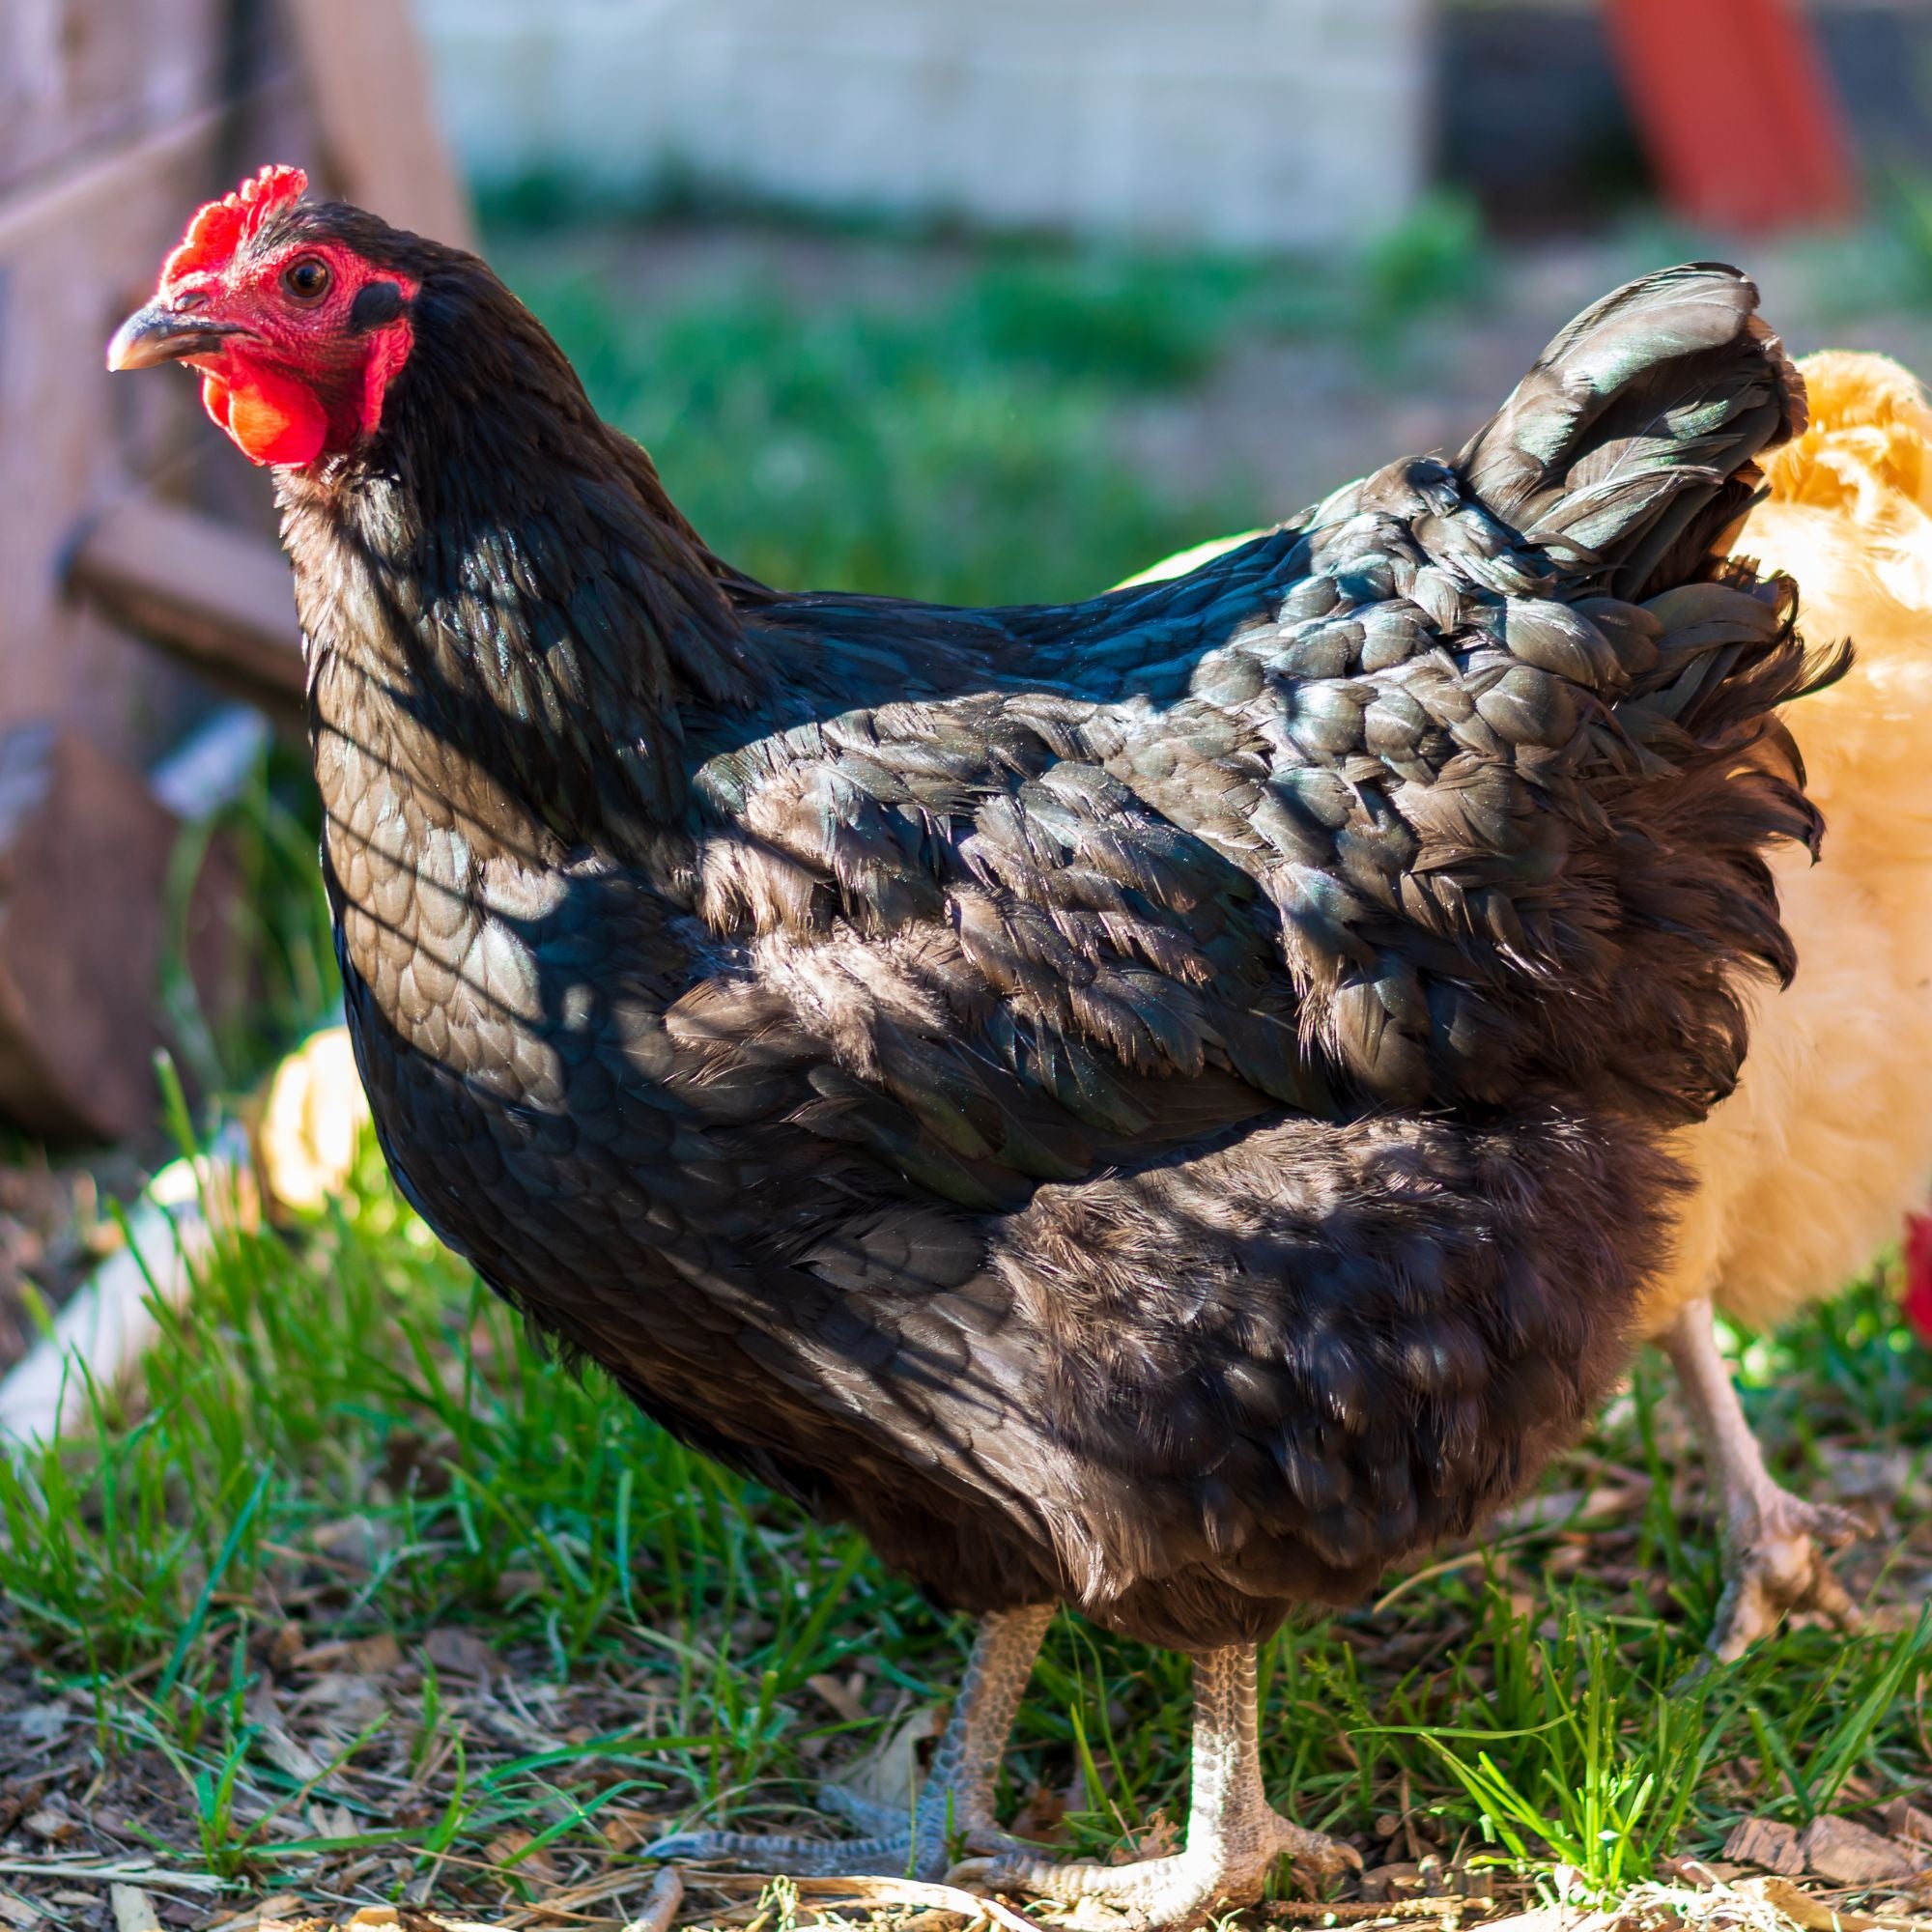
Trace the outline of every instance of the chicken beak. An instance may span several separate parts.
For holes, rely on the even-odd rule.
[[[197,313],[173,311],[156,301],[137,310],[120,326],[108,346],[106,366],[110,372],[136,370],[218,352],[228,338],[242,331],[239,325],[217,322]]]

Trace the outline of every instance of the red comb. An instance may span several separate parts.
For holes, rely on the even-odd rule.
[[[307,176],[299,167],[270,164],[221,200],[204,205],[194,215],[181,244],[166,258],[161,278],[163,286],[185,274],[224,267],[243,243],[257,234],[270,214],[298,201],[307,189]]]
[[[1912,1329],[1926,1347],[1932,1348],[1932,1217],[1909,1213],[1906,1218],[1905,1267],[1905,1288],[1902,1299],[1903,1311]]]

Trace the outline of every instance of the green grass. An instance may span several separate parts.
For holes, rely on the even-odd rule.
[[[318,878],[315,792],[306,755],[277,743],[264,754],[242,795],[205,821],[185,828],[173,852],[164,898],[165,922],[159,1002],[173,1053],[197,1093],[245,1091],[331,1005],[339,992],[327,913]],[[201,872],[212,843],[218,843],[235,885],[219,963],[215,1002],[206,1007],[188,967],[187,935],[191,886]]]
[[[1104,434],[1106,386],[1098,376],[1062,381],[1010,346],[997,353],[978,313],[930,318],[849,310],[802,314],[774,288],[753,281],[648,319],[622,314],[594,281],[548,290],[542,306],[606,415],[652,449],[675,499],[715,548],[753,574],[778,583],[908,592],[949,601],[1074,596],[1100,588],[1193,524],[1198,507],[1164,500],[1156,482],[1120,464]],[[1134,348],[1151,360],[1179,354],[1185,344],[1146,336]]]
[[[168,1856],[241,1884],[299,1887],[379,1853],[379,1890],[429,1873],[499,1896],[506,1830],[534,1833],[546,1858],[606,1853],[598,1823],[609,1806],[770,1822],[906,1710],[945,1696],[965,1641],[842,1531],[810,1526],[780,1501],[722,1474],[634,1415],[595,1373],[582,1379],[551,1363],[395,1198],[372,1151],[341,1202],[290,1239],[270,1233],[231,1236],[205,1266],[189,1310],[169,1323],[127,1409],[103,1398],[82,1438],[0,1470],[0,1592],[42,1687],[74,1686],[94,1712],[93,1755],[107,1781],[158,1759],[173,1779]],[[1662,1856],[1713,1850],[1744,1810],[1791,1819],[1922,1789],[1931,1775],[1921,1707],[1932,1638],[1921,1625],[1855,1639],[1796,1631],[1683,1694],[1718,1586],[1708,1540],[1670,1509],[1665,1482],[1640,1510],[1588,1530],[1517,1535],[1473,1563],[1425,1576],[1388,1608],[1291,1628],[1267,1651],[1270,1788],[1305,1823],[1357,1833],[1404,1818],[1426,1846],[1479,1851],[1532,1878],[1565,1863],[1605,1891],[1650,1874]],[[1069,1843],[1101,1850],[1155,1810],[1185,1811],[1186,1665],[1062,1619],[1049,1641],[1008,1767],[1012,1793],[1073,1787]],[[552,1745],[506,1745],[429,1665],[391,1674],[375,1708],[312,1747],[339,1806],[327,1830],[286,1828],[307,1814],[301,1780],[272,1749],[258,1699],[266,1682],[298,1698],[307,1678],[274,1645],[292,1617],[306,1647],[397,1632],[407,1654],[430,1632],[479,1633],[521,1686],[626,1686],[619,1718]],[[1885,1293],[1870,1283],[1755,1356],[1753,1403],[1776,1435],[1788,1407],[1821,1436],[1932,1441],[1932,1359],[1899,1344]],[[1577,1466],[1643,1469],[1662,1387],[1649,1369]],[[869,1709],[856,1721],[831,1711],[810,1682],[859,1671]],[[1581,1549],[1565,1581],[1538,1576],[1543,1558]]]
[[[929,243],[918,293],[895,297],[785,286],[777,273],[747,272],[626,298],[614,292],[609,260],[572,270],[531,235],[511,230],[497,239],[492,256],[558,337],[605,415],[649,447],[674,498],[719,554],[777,585],[871,590],[974,604],[1086,596],[1213,529],[1251,524],[1261,488],[1233,473],[1193,494],[1122,459],[1116,418],[1120,410],[1207,380],[1244,337],[1345,333],[1385,358],[1442,307],[1478,300],[1489,287],[1488,254],[1470,210],[1445,198],[1432,201],[1351,261],[1306,263],[1085,251],[1011,242],[959,264],[955,253]]]

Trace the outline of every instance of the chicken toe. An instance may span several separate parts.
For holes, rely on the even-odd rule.
[[[1244,1822],[1244,1830],[1174,1855],[1119,1865],[1065,1863],[1025,1859],[970,1861],[954,1868],[953,1878],[1090,1909],[1075,1915],[1074,1922],[1104,1926],[1122,1923],[1158,1929],[1195,1926],[1216,1914],[1259,1899],[1268,1878],[1284,1857],[1323,1878],[1361,1864],[1352,1849],[1321,1833],[1307,1831],[1269,1811]]]
[[[869,1832],[864,1836],[842,1840],[713,1831],[674,1833],[646,1847],[646,1856],[682,1862],[730,1862],[795,1876],[867,1875],[939,1879],[945,1875],[956,1849],[981,1850],[1012,1843],[993,1823],[993,1794],[1005,1744],[1055,1607],[1046,1605],[989,1615],[980,1624],[954,1708],[919,1798],[909,1815],[835,1786],[822,1791],[821,1804]]]
[[[1208,1653],[1196,1660],[1191,1808],[1185,1845],[1178,1854],[1124,1864],[1059,1863],[1029,1857],[980,1861],[954,1869],[954,1879],[1088,1908],[1076,1920],[1169,1927],[1196,1926],[1212,1914],[1257,1901],[1281,1860],[1291,1858],[1316,1877],[1332,1877],[1362,1862],[1351,1847],[1281,1818],[1266,1803],[1259,1764],[1255,1647],[1242,1644]]]
[[[1724,1585],[1710,1647],[1717,1662],[1733,1662],[1792,1611],[1811,1609],[1840,1628],[1856,1628],[1860,1613],[1830,1566],[1826,1551],[1848,1545],[1863,1527],[1853,1514],[1836,1506],[1804,1501],[1775,1482],[1751,1431],[1714,1334],[1712,1302],[1702,1299],[1688,1304],[1662,1341],[1682,1387],[1721,1504],[1719,1530]]]
[[[1763,1481],[1727,1498],[1722,1559],[1725,1580],[1710,1646],[1719,1662],[1734,1662],[1794,1611],[1812,1610],[1839,1629],[1857,1629],[1861,1615],[1832,1568],[1827,1552],[1849,1545],[1863,1527],[1853,1514],[1837,1506],[1804,1501],[1767,1477]]]

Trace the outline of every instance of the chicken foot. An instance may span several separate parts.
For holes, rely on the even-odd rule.
[[[1259,1759],[1256,1649],[1251,1644],[1206,1652],[1195,1660],[1191,1802],[1185,1847],[1179,1854],[1120,1865],[1063,1863],[1020,1856],[975,1861],[955,1869],[955,1880],[1086,1906],[1098,1906],[1149,1926],[1176,1927],[1196,1925],[1216,1908],[1240,1906],[1258,1899],[1281,1858],[1292,1857],[1323,1877],[1362,1862],[1353,1849],[1322,1834],[1302,1829],[1275,1813],[1265,1799]]]
[[[649,1845],[644,1856],[686,1861],[724,1861],[797,1876],[846,1875],[945,1877],[956,1844],[982,1851],[1016,1843],[995,1829],[993,1796],[1004,1748],[1055,1606],[1051,1605],[987,1615],[979,1628],[950,1721],[935,1749],[930,1769],[911,1815],[833,1785],[820,1791],[823,1805],[868,1830],[870,1836],[839,1840],[712,1831],[677,1833]]]
[[[1721,1492],[1720,1548],[1724,1583],[1710,1645],[1717,1662],[1733,1662],[1793,1610],[1813,1609],[1840,1629],[1857,1628],[1860,1613],[1830,1566],[1826,1551],[1849,1544],[1862,1527],[1854,1514],[1833,1505],[1807,1502],[1780,1487],[1769,1472],[1715,1338],[1713,1303],[1706,1298],[1689,1303],[1661,1342],[1675,1370],[1705,1455],[1711,1482]]]

